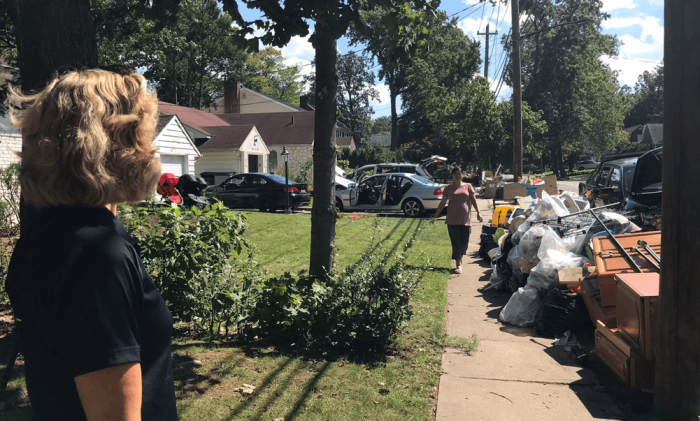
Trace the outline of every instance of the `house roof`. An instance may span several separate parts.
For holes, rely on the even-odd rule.
[[[255,128],[255,125],[249,124],[245,125],[234,125],[222,127],[208,127],[207,129],[212,135],[213,137],[199,147],[200,150],[220,150],[239,149],[243,144],[252,130]]]
[[[663,124],[647,124],[647,128],[654,144],[659,144],[663,143]]]
[[[228,126],[228,124],[217,116],[217,115],[206,112],[161,101],[159,101],[159,110],[161,114],[168,115],[177,115],[182,123],[194,129],[202,132],[206,134],[207,132],[203,127],[215,127]]]
[[[629,134],[633,133],[635,131],[641,129],[643,130],[644,126],[642,125],[636,125],[638,126],[634,126],[627,128],[622,129]]]
[[[304,112],[271,113],[249,114],[222,114],[218,115],[222,120],[231,125],[254,125],[268,146],[275,145],[305,144],[309,145],[313,144],[315,115],[313,112],[304,111]]]
[[[298,106],[292,104],[264,93],[247,88],[243,87],[242,89],[245,89],[251,92],[271,100],[273,101],[292,108],[298,111],[299,112],[306,112],[307,110]],[[244,105],[246,104],[241,104]]]
[[[175,116],[173,115],[165,115],[161,114],[158,119],[158,122],[156,128],[156,137],[159,135]]]
[[[336,138],[336,141],[337,145],[344,146],[351,146],[353,139],[353,137],[338,137],[340,138]]]

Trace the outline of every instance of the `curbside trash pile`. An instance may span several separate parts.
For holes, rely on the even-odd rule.
[[[573,332],[588,329],[595,332],[596,354],[629,387],[649,387],[653,385],[654,367],[654,305],[657,299],[661,249],[660,231],[644,232],[623,213],[614,210],[609,206],[591,209],[588,201],[571,192],[553,196],[542,190],[541,198],[527,209],[513,209],[512,204],[507,204],[509,215],[505,223],[499,223],[501,208],[497,206],[494,213],[498,215],[490,225],[483,225],[479,255],[490,260],[492,269],[486,289],[513,294],[498,316],[501,322],[522,327],[536,327],[540,335],[557,339],[557,344],[570,345],[576,340]]]

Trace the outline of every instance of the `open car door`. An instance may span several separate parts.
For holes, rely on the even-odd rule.
[[[359,187],[362,181],[364,180],[365,176],[364,174],[361,174],[354,184],[350,190],[349,198],[350,204],[351,207],[357,205],[359,196]]]

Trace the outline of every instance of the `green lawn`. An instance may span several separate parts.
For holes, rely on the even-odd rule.
[[[337,262],[341,267],[358,260],[370,244],[373,234],[382,248],[398,250],[416,230],[422,230],[407,260],[411,265],[428,269],[413,300],[415,314],[402,333],[394,353],[378,363],[367,365],[344,361],[311,360],[298,356],[283,355],[274,350],[238,347],[225,343],[206,344],[200,341],[175,341],[174,346],[175,362],[197,360],[202,366],[189,366],[175,371],[178,393],[178,410],[182,420],[402,420],[433,420],[441,365],[447,285],[450,263],[450,244],[444,224],[429,226],[428,221],[397,218],[367,218],[355,220],[343,216],[337,223]],[[248,237],[257,250],[257,261],[272,274],[301,270],[308,267],[310,222],[310,215],[295,215],[250,213]],[[2,412],[0,418],[11,420],[28,420],[28,411]],[[244,395],[235,389],[247,384],[257,387],[252,395]],[[15,389],[23,383],[17,375],[12,384]],[[451,344],[451,346],[471,347],[470,343]]]

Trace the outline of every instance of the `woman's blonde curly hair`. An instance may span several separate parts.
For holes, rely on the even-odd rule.
[[[154,192],[155,185],[160,175],[160,160],[153,142],[157,123],[158,103],[156,95],[150,91],[143,76],[136,73],[123,76],[109,71],[95,69],[71,72],[52,80],[45,89],[35,95],[24,95],[15,90],[10,91],[10,112],[12,123],[22,129],[22,144],[20,182],[23,196],[26,202],[38,208],[61,206],[101,207],[110,204],[141,202]]]

